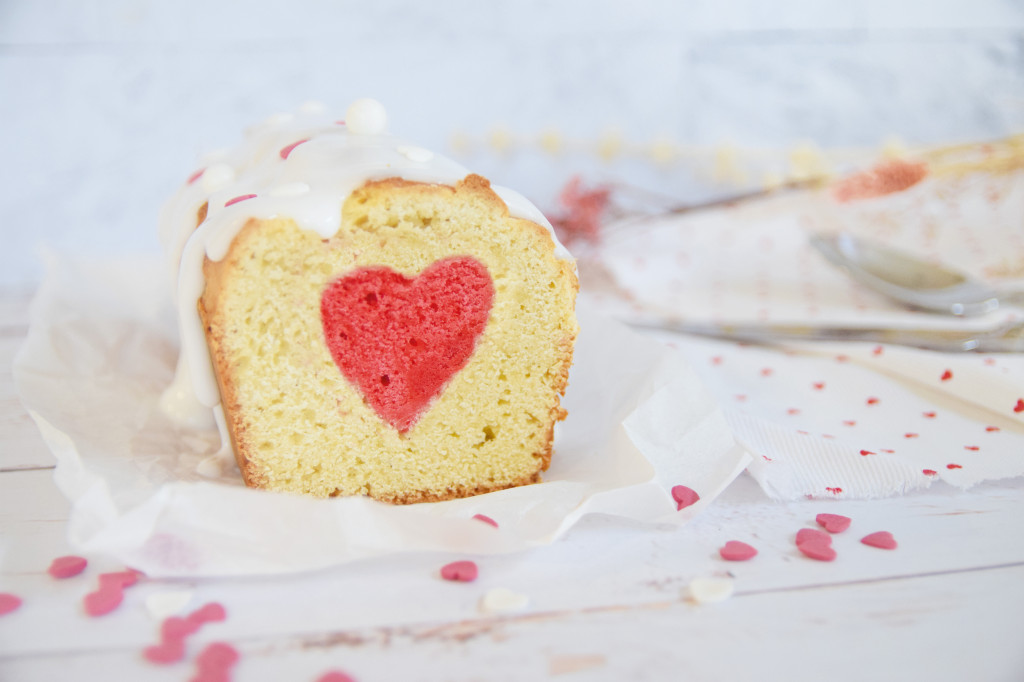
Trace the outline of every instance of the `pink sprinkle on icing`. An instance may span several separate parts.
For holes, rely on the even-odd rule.
[[[496,528],[500,525],[493,519],[483,514],[475,514],[472,518],[480,521],[490,525]]]
[[[868,535],[862,538],[861,542],[866,545],[882,549],[891,550],[897,548],[898,544],[891,533],[887,531],[879,531]]]
[[[55,579],[64,579],[76,576],[83,572],[88,563],[84,557],[70,555],[56,558],[52,562],[48,569],[48,573]]]
[[[22,604],[22,599],[14,594],[6,593],[0,593],[0,616],[8,614],[18,609]]]
[[[754,557],[758,552],[756,548],[744,542],[731,540],[727,542],[719,551],[720,556],[725,560],[730,561],[745,561]]]
[[[671,495],[677,506],[677,510],[681,510],[694,504],[700,500],[699,494],[689,487],[682,485],[676,485],[671,490]]]
[[[449,581],[464,582],[472,582],[478,577],[478,568],[474,561],[454,561],[442,567],[440,572],[442,578]]]
[[[205,168],[199,170],[195,172],[188,178],[187,183],[192,184],[199,180],[205,172]]]
[[[833,534],[842,532],[846,530],[850,527],[852,520],[848,517],[842,515],[827,513],[821,513],[816,516],[816,522],[820,525],[827,531]]]
[[[300,145],[304,143],[309,141],[309,138],[306,138],[295,142],[285,147],[280,150],[279,154],[282,159],[286,160],[294,149]]]
[[[247,194],[235,197],[225,202],[224,207],[228,207],[237,203],[257,197],[257,194]]]

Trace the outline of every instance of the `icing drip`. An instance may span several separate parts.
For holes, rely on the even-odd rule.
[[[210,425],[211,408],[219,408],[220,397],[196,305],[205,287],[202,271],[204,259],[219,261],[225,257],[235,236],[250,218],[290,217],[303,229],[314,231],[324,239],[332,237],[341,225],[342,205],[350,193],[368,181],[396,177],[416,182],[454,184],[470,172],[452,160],[398,140],[386,132],[387,116],[383,105],[373,100],[359,99],[347,109],[345,121],[332,120],[320,103],[306,103],[295,113],[279,114],[246,131],[245,141],[234,150],[207,155],[208,165],[196,171],[161,213],[160,235],[174,278],[174,293],[182,345],[175,381],[161,397],[161,408],[174,419],[193,426]],[[572,257],[556,238],[549,222],[531,202],[512,190],[496,186],[491,187],[506,204],[512,216],[533,221],[551,231],[558,258],[571,261]],[[206,206],[205,218],[197,228],[196,224],[202,208]]]

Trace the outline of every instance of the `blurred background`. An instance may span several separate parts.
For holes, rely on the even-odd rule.
[[[42,275],[38,247],[85,253],[155,251],[158,208],[195,169],[200,153],[235,144],[245,127],[314,99],[342,113],[356,97],[375,97],[389,109],[391,132],[454,157],[494,182],[520,190],[547,212],[557,210],[560,190],[575,175],[587,183],[617,182],[684,202],[695,202],[775,185],[812,170],[833,174],[857,154],[1001,138],[1024,131],[1024,2],[1012,0],[865,0],[858,2],[802,0],[632,0],[628,2],[505,0],[218,2],[211,0],[0,0],[0,216],[0,287],[32,287]]]

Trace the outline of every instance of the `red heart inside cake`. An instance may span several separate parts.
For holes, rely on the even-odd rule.
[[[483,264],[471,257],[454,257],[434,262],[418,276],[410,278],[383,266],[362,268],[331,282],[321,296],[321,313],[326,342],[333,359],[345,377],[360,390],[368,404],[386,421],[401,433],[407,432],[453,376],[467,364],[487,323],[494,294],[491,277]]]

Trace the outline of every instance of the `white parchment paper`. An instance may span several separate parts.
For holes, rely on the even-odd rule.
[[[169,295],[158,258],[101,261],[49,255],[46,278],[32,306],[30,334],[15,362],[15,379],[23,401],[57,459],[55,482],[72,502],[69,539],[79,551],[106,553],[155,577],[284,573],[316,569],[363,558],[412,551],[445,551],[464,554],[512,552],[555,541],[585,513],[603,513],[657,523],[683,523],[698,513],[745,467],[750,457],[735,443],[717,405],[679,353],[633,333],[582,303],[578,312],[581,330],[564,405],[571,416],[556,429],[555,454],[543,483],[460,500],[394,507],[364,498],[319,499],[247,489],[233,466],[214,479],[198,473],[220,447],[217,431],[192,431],[173,424],[157,409],[158,396],[171,379],[177,355],[177,337]],[[703,499],[697,504],[678,512],[669,492],[676,483],[694,488]],[[471,518],[479,512],[499,521],[498,530]]]

